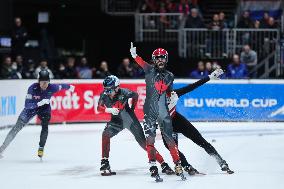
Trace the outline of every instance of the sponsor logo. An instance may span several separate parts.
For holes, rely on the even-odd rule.
[[[1,96],[0,99],[0,116],[16,115],[16,96]]]
[[[284,106],[281,107],[275,111],[270,114],[269,117],[274,117],[278,115],[284,115]]]
[[[277,99],[252,99],[250,100],[245,98],[241,99],[223,98],[199,98],[201,99],[195,98],[187,98],[189,99],[184,99],[184,106],[187,107],[202,107],[221,108],[229,107],[238,108],[242,108],[251,107],[249,106],[256,108],[265,108],[272,107],[277,105]]]

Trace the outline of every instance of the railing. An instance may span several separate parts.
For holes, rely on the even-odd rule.
[[[179,38],[179,31],[181,27],[183,27],[184,23],[184,19],[183,14],[177,13],[144,13],[140,14],[136,14],[135,17],[135,23],[136,41],[151,41],[151,42],[155,41],[166,42],[177,42]]]
[[[229,49],[233,46],[229,43],[232,41],[231,30],[227,29],[221,30],[196,29],[194,29],[184,28],[181,33],[183,37],[179,38],[183,40],[178,42],[181,43],[180,48],[180,56],[186,58],[186,57],[195,58],[219,58],[228,57],[231,52],[232,54],[232,50]]]
[[[126,15],[133,15],[136,13],[140,3],[142,2],[138,0],[101,0],[101,7],[102,11],[108,14],[120,16],[119,15],[123,16]]]
[[[226,29],[220,30],[198,29],[185,28],[179,33],[183,36],[178,39],[183,40],[178,42],[182,44],[180,47],[180,55],[185,58],[185,57],[194,58],[226,58],[231,56],[236,53],[240,53],[244,45],[249,44],[251,48],[257,52],[260,58],[266,57],[269,53],[276,51],[277,46],[280,38],[279,30],[275,29]]]
[[[278,57],[277,58],[277,53],[270,53],[265,59],[260,62],[259,61],[255,67],[251,70],[250,70],[249,74],[250,76],[254,76],[256,78],[263,79],[270,78],[274,78],[280,76],[281,72],[280,66],[280,62],[277,61]]]

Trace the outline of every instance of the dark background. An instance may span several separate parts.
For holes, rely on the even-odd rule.
[[[135,25],[133,16],[110,16],[101,11],[101,7],[100,0],[49,0],[8,0],[0,2],[0,34],[9,34],[12,26],[14,17],[18,16],[22,18],[23,24],[27,29],[29,34],[29,39],[39,39],[41,28],[47,28],[49,35],[53,39],[56,48],[63,48],[69,50],[83,50],[83,40],[85,43],[85,54],[89,60],[89,64],[98,67],[102,60],[107,60],[111,71],[115,71],[122,58],[130,56],[129,50],[130,42],[134,40]],[[165,43],[136,43],[139,55],[143,56],[146,60],[150,60],[152,51],[156,48],[161,47],[166,48],[169,53],[169,69],[174,72],[177,76],[185,74],[184,70],[188,70],[188,64],[184,64],[185,60],[178,58],[177,44]],[[37,23],[38,12],[43,11],[49,12],[50,16],[48,24],[41,24]]]

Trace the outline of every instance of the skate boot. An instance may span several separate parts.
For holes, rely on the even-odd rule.
[[[167,163],[163,162],[161,165],[162,171],[162,173],[164,173],[168,175],[172,175],[176,173],[171,169]]]
[[[220,164],[221,170],[227,172],[228,174],[232,174],[235,172],[231,170],[230,169],[228,165],[224,159]]]
[[[158,169],[156,165],[152,165],[149,170],[151,174],[151,177],[156,179],[154,180],[157,182],[162,182],[163,181],[162,177],[161,179],[158,173]]]
[[[194,168],[190,165],[189,166],[185,166],[184,168],[184,172],[185,171],[190,175],[195,175],[200,173]]]
[[[176,175],[181,177],[182,180],[186,180],[186,177],[184,176],[182,167],[180,162],[176,163],[175,167],[175,171]]]
[[[105,158],[101,160],[101,169],[100,167],[101,175],[103,176],[107,176],[116,175],[116,172],[113,172],[111,171],[108,159]]]
[[[38,152],[38,157],[42,159],[42,158],[44,154],[44,148],[43,147],[39,147]]]

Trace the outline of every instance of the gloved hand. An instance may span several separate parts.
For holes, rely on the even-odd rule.
[[[155,135],[156,131],[158,125],[157,124],[151,125],[147,124],[144,120],[143,124],[144,128],[144,132],[146,136],[146,137],[150,135]]]
[[[224,73],[222,69],[217,69],[214,71],[209,75],[208,75],[210,79],[211,80],[215,80],[220,79],[220,76]]]
[[[117,108],[106,108],[105,111],[107,113],[111,113],[113,115],[118,115],[119,113],[119,109]]]
[[[71,85],[70,84],[70,88],[67,90],[73,93],[75,90],[75,86]]]
[[[170,110],[175,107],[179,98],[175,91],[173,91],[172,90],[171,95],[168,99],[169,101],[168,102],[168,106],[169,110]]]
[[[45,104],[49,104],[50,102],[50,100],[48,99],[43,99],[37,103],[38,108],[39,107],[45,105]]]
[[[136,56],[137,58],[136,47],[133,46],[133,42],[131,42],[131,46],[130,51],[131,55],[135,60]]]

